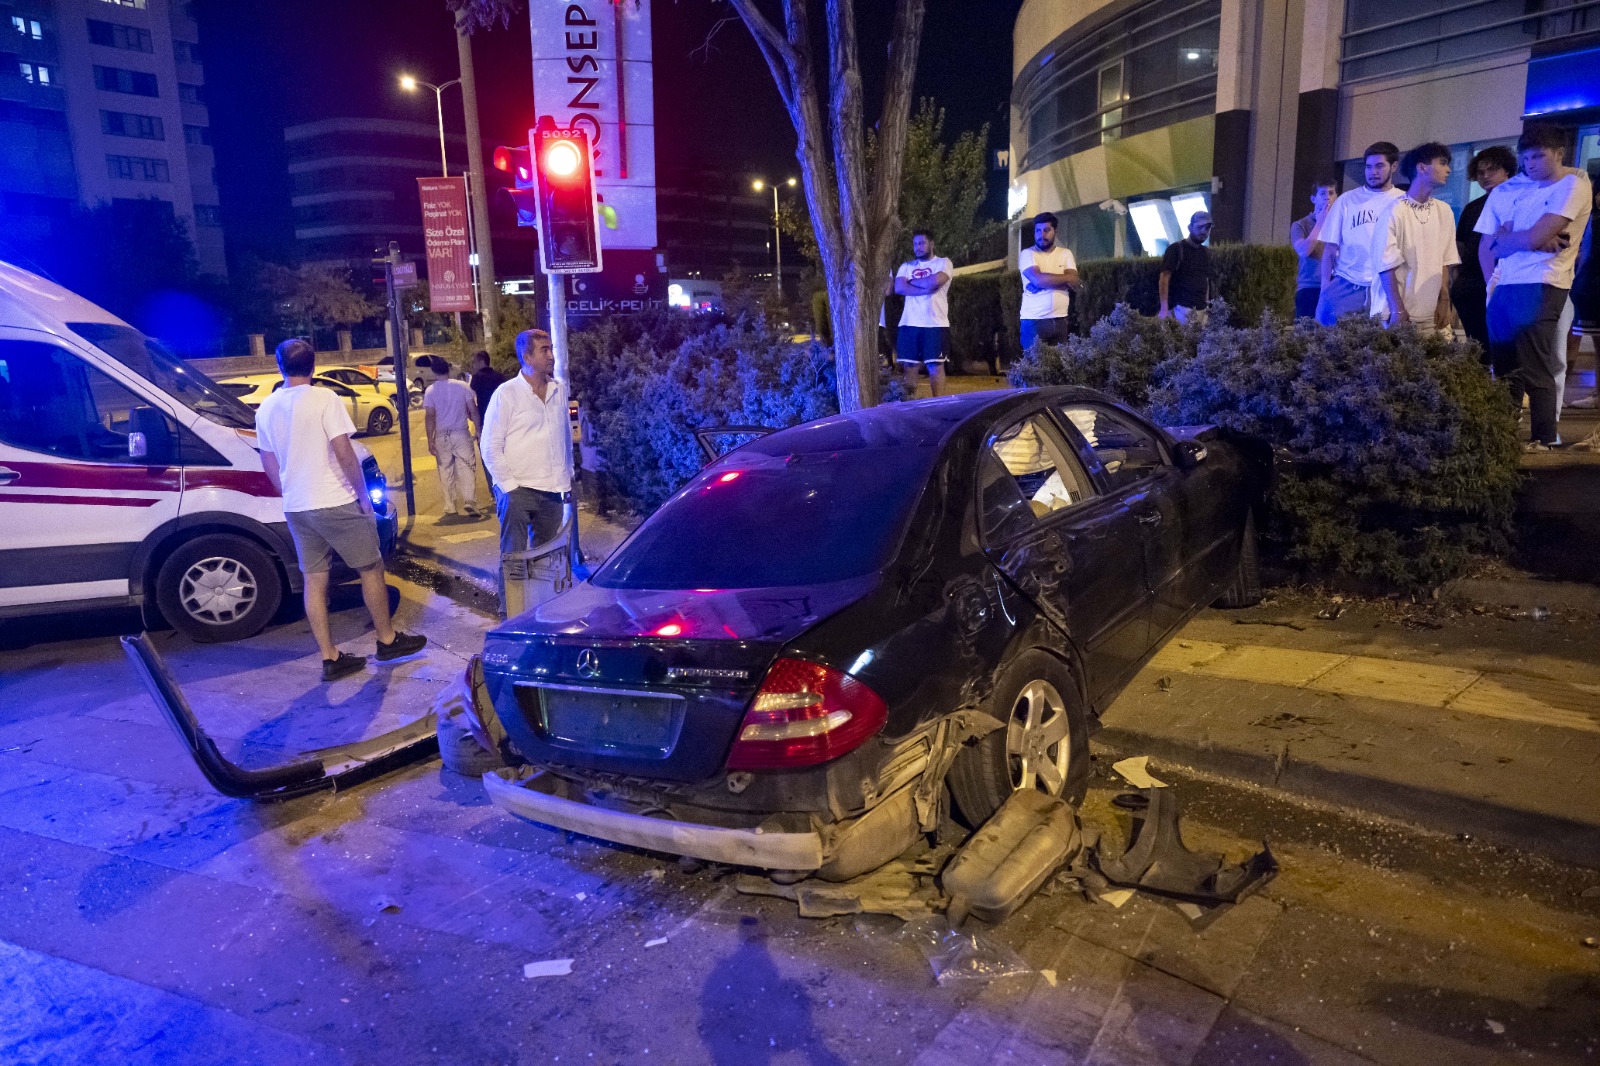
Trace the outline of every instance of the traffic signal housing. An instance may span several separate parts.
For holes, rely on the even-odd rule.
[[[557,129],[546,120],[529,133],[538,190],[537,202],[541,255],[547,273],[594,273],[601,269],[601,250],[597,226],[592,147],[586,132],[580,129]]]
[[[512,175],[514,187],[498,190],[500,194],[511,202],[517,213],[517,225],[531,227],[537,225],[537,182],[535,178],[529,146],[498,146],[493,153],[493,165],[497,169]]]

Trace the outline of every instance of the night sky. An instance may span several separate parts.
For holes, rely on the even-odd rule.
[[[287,260],[291,233],[282,136],[284,126],[328,117],[357,116],[435,121],[432,93],[401,93],[395,80],[402,69],[434,83],[454,79],[458,69],[450,16],[441,0],[289,0],[241,5],[230,0],[198,0],[195,7],[201,30],[222,205],[234,264],[245,254]],[[654,0],[657,168],[706,168],[781,177],[796,173],[794,136],[755,44],[727,5],[710,0]],[[991,123],[991,148],[1002,147],[1010,79],[1011,28],[1022,0],[930,0],[916,89],[947,109],[947,135]],[[507,28],[478,33],[474,47],[483,133],[490,143],[522,143],[531,118],[528,30],[524,14]],[[865,3],[861,29],[862,59],[870,93],[881,72],[891,4]],[[452,87],[445,95],[445,128],[458,133],[462,127],[460,97]]]

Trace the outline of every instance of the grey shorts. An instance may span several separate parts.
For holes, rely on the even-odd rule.
[[[300,569],[307,574],[325,572],[331,569],[333,555],[337,554],[344,564],[354,570],[364,570],[382,561],[375,520],[356,501],[330,508],[285,513],[296,548]]]

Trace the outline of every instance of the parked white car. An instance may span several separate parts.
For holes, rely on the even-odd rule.
[[[391,394],[386,394],[377,384],[349,385],[329,374],[318,374],[313,379],[313,385],[329,389],[344,399],[352,422],[359,432],[380,435],[393,431],[397,416],[397,409]],[[219,380],[218,385],[252,409],[257,409],[265,398],[282,386],[282,376],[277,374],[258,374]]]

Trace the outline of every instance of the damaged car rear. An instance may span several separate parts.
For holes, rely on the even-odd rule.
[[[1213,600],[1243,605],[1259,595],[1253,523],[1271,472],[1266,448],[1215,429],[1165,431],[1087,389],[1052,389],[956,396],[838,415],[761,437],[712,463],[645,522],[587,582],[500,626],[485,638],[478,715],[497,720],[521,765],[484,777],[493,802],[535,822],[649,850],[838,881],[880,866],[940,823],[948,794],[971,825],[981,824],[1018,788],[1079,800],[1088,777],[1087,737],[1096,717],[1171,632]]]

